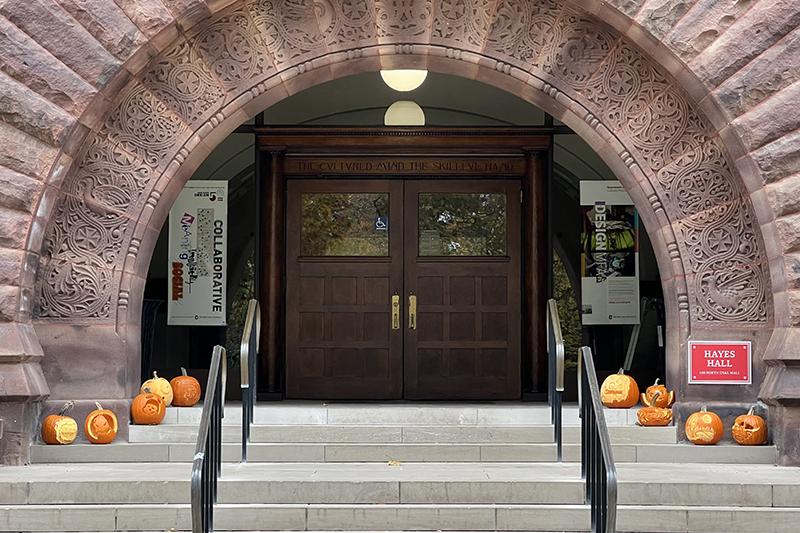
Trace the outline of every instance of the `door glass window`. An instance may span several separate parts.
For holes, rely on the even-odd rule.
[[[507,219],[506,194],[502,193],[420,193],[419,198],[419,256],[507,256],[506,239]]]
[[[389,256],[389,193],[306,193],[301,195],[302,213],[301,242],[301,256]]]

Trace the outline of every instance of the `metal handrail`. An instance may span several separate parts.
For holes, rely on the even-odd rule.
[[[242,393],[242,433],[241,462],[247,462],[247,447],[250,440],[251,428],[253,422],[257,391],[257,371],[256,366],[260,347],[261,315],[259,302],[255,299],[250,299],[248,306],[240,348],[241,385]]]
[[[554,436],[557,452],[557,461],[561,463],[563,454],[562,421],[562,397],[564,389],[565,349],[560,323],[558,306],[555,299],[548,299],[546,312],[547,332],[548,367],[549,378],[548,383],[548,403],[550,407],[550,413],[551,423],[554,427]]]
[[[217,344],[213,349],[200,422],[191,476],[191,512],[193,533],[208,533],[213,531],[213,523],[214,505],[217,499],[217,480],[221,473],[222,461],[222,420],[224,416],[224,403],[227,373],[227,359],[225,349]]]
[[[585,346],[579,349],[578,358],[578,384],[582,394],[579,400],[579,410],[581,417],[581,474],[586,483],[586,503],[590,503],[592,533],[616,533],[617,497],[617,476],[609,434],[600,397],[600,392],[591,349]]]

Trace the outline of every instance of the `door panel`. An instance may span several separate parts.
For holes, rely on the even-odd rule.
[[[298,180],[287,183],[286,388],[288,398],[349,399],[514,399],[520,397],[520,181],[511,180],[383,180]]]
[[[520,394],[520,182],[508,180],[463,181],[459,180],[437,181],[406,181],[405,194],[405,286],[407,299],[413,296],[417,299],[417,328],[406,327],[405,339],[405,397],[411,399],[516,399]]]
[[[304,181],[289,181],[287,192],[286,393],[288,398],[353,399],[396,399],[402,395],[402,329],[392,329],[391,302],[393,293],[402,293],[402,234],[403,222],[401,182],[377,181]]]

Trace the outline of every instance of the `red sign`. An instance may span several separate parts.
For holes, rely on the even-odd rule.
[[[752,368],[751,345],[750,341],[734,342],[702,341],[689,341],[689,348],[688,383],[693,384],[751,384],[751,372]]]

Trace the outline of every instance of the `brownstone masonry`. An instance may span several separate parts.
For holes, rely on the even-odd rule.
[[[125,402],[138,382],[140,309],[150,255],[172,202],[192,172],[231,130],[270,104],[317,83],[360,72],[415,67],[475,79],[506,89],[551,113],[579,133],[615,172],[635,201],[657,253],[667,307],[667,378],[685,407],[700,400],[727,406],[763,399],[772,406],[771,421],[783,463],[800,463],[800,136],[800,4],[795,0],[770,0],[702,2],[695,0],[403,0],[8,0],[0,3],[0,382],[0,415],[6,422],[2,453],[4,462],[24,462],[43,397]],[[752,340],[756,362],[752,387],[686,386],[686,344],[689,338]]]

